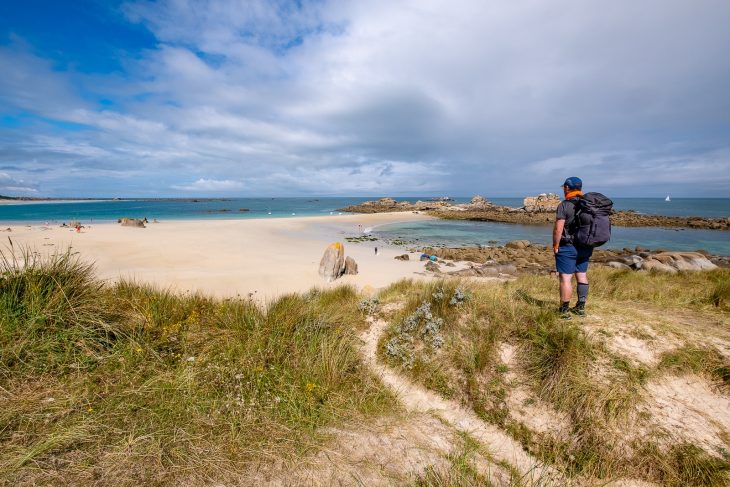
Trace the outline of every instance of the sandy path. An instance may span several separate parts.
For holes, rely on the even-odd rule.
[[[362,336],[364,360],[381,379],[387,385],[397,392],[399,398],[407,408],[414,411],[435,413],[458,430],[469,434],[487,448],[497,461],[504,461],[511,465],[522,475],[519,484],[532,485],[564,484],[553,470],[538,461],[525,452],[520,444],[498,428],[479,419],[474,412],[463,407],[455,401],[449,401],[426,389],[413,383],[377,361],[377,344],[387,325],[385,321],[369,316],[368,320],[371,326]]]
[[[346,243],[344,237],[359,235],[360,229],[389,223],[430,218],[412,212],[368,215],[344,215],[267,219],[168,221],[148,224],[148,228],[130,228],[111,223],[91,225],[79,232],[57,226],[16,225],[3,235],[0,250],[8,251],[8,242],[5,236],[12,238],[15,248],[27,246],[43,254],[64,250],[70,247],[82,257],[95,263],[99,277],[112,281],[125,278],[182,291],[200,291],[222,297],[249,295],[263,301],[288,292],[303,292],[315,287],[329,287],[341,284],[352,284],[359,288],[367,286],[380,288],[402,278],[422,278],[423,264],[413,259],[409,262],[395,261],[393,256],[404,253],[406,249],[385,247],[382,242]],[[345,253],[357,261],[360,273],[354,276],[346,276],[329,285],[318,276],[318,265],[326,246],[333,241],[345,242]],[[374,253],[375,246],[379,246],[379,256]]]

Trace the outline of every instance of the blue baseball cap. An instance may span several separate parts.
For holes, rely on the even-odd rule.
[[[570,189],[582,189],[582,181],[580,178],[576,177],[568,177],[563,184],[563,186],[567,186]]]

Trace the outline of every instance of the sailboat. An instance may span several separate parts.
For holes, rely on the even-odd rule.
[[[665,199],[666,202],[670,202],[671,200],[669,195],[667,195]]]

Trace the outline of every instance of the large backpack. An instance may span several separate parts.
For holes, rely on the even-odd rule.
[[[608,242],[611,236],[611,224],[609,216],[612,212],[613,202],[603,194],[594,192],[590,192],[585,194],[576,201],[576,209],[574,222],[573,241],[574,245],[584,247],[598,247]]]

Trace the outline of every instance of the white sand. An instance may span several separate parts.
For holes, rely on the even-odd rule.
[[[54,226],[11,226],[12,231],[0,235],[11,237],[16,248],[26,245],[43,254],[66,250],[69,246],[83,258],[95,262],[98,277],[113,281],[122,277],[182,291],[201,291],[221,297],[254,295],[256,299],[265,300],[287,292],[305,291],[315,286],[328,287],[342,283],[379,288],[402,278],[423,278],[424,264],[418,261],[418,254],[412,254],[409,262],[394,260],[394,256],[406,252],[405,248],[386,248],[382,242],[347,243],[343,237],[358,235],[358,225],[367,228],[386,223],[427,219],[427,216],[410,213],[392,213],[368,215],[342,215],[272,219],[171,221],[148,224],[147,228],[123,227],[114,223],[90,225],[78,233],[71,229]],[[335,241],[345,243],[345,253],[355,259],[359,267],[359,275],[344,276],[330,285],[318,276],[318,265],[326,246]],[[2,251],[8,252],[8,241],[3,237]],[[373,255],[376,245],[379,249],[379,256]]]

